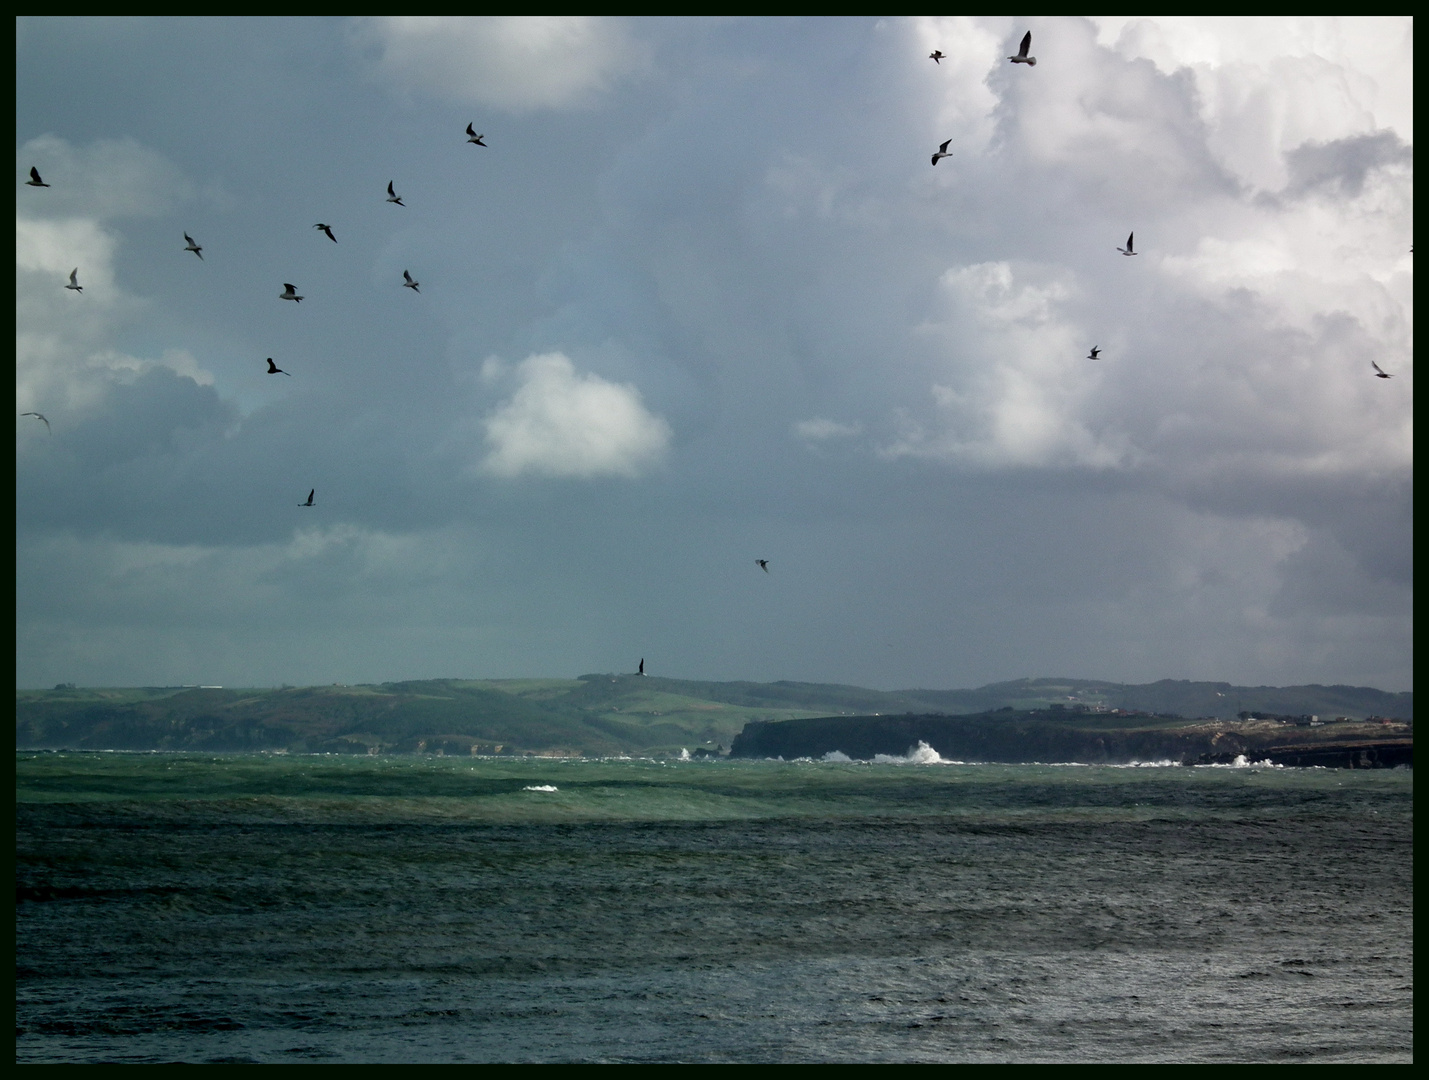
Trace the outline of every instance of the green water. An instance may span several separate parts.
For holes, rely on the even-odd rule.
[[[17,1059],[22,1060],[593,1060],[597,1061],[1412,1060],[1412,771],[1040,766],[17,753]]]

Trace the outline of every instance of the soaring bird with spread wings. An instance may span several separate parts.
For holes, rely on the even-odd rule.
[[[1024,63],[1030,66],[1035,66],[1037,62],[1036,58],[1028,55],[1032,37],[1030,29],[1022,40],[1018,54],[1007,58],[1010,61],[1014,63]]]

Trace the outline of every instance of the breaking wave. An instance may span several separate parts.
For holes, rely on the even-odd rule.
[[[557,792],[558,788],[553,785],[529,785],[522,788],[523,791],[550,792]]]
[[[922,765],[941,764],[954,765],[965,764],[965,762],[941,758],[940,754],[924,741],[920,740],[916,747],[910,748],[904,756],[897,756],[881,754],[874,756],[873,762],[881,764],[915,764]]]

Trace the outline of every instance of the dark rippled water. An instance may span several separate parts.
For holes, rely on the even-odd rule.
[[[737,762],[684,763],[17,753],[17,1061],[1412,1061],[1412,772]]]

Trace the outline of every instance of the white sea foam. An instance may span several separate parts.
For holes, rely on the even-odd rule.
[[[1236,756],[1231,763],[1198,765],[1199,768],[1228,768],[1232,769],[1249,768],[1284,768],[1267,758],[1260,761],[1249,761],[1245,755],[1241,754]]]
[[[965,762],[941,758],[940,754],[924,741],[920,740],[916,747],[912,747],[904,756],[898,756],[879,754],[873,758],[874,763],[885,764],[908,764],[929,765],[933,764],[956,765],[966,764]]]
[[[522,788],[523,791],[552,792],[558,791],[557,787],[553,785],[530,785]]]
[[[838,750],[834,750],[825,754],[822,759],[824,762],[841,763],[849,763],[853,760],[849,756]]]

